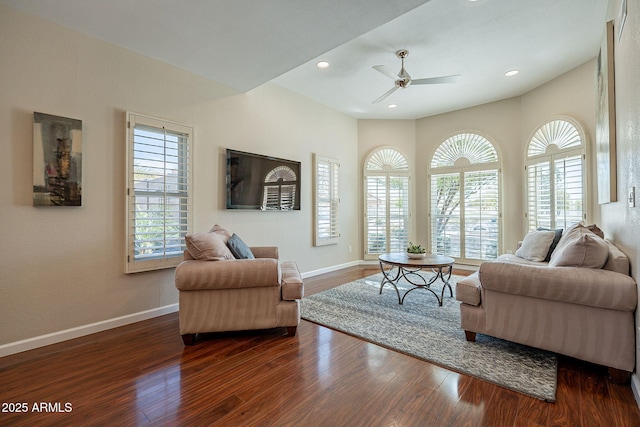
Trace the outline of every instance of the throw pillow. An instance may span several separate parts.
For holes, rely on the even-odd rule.
[[[186,247],[192,257],[196,260],[200,260],[215,261],[229,259],[234,259],[234,256],[223,241],[222,238],[214,233],[208,232],[210,233],[197,233],[187,234],[185,237]]]
[[[245,243],[238,235],[234,233],[227,242],[227,245],[232,253],[236,259],[255,259],[254,255],[250,249]]]
[[[604,232],[595,224],[585,225],[586,228],[595,234],[599,237],[604,239]]]
[[[602,269],[611,271],[615,271],[626,275],[630,275],[629,264],[629,260],[627,256],[618,248],[612,243],[606,240],[605,241],[609,247],[609,254],[606,262]]]
[[[585,227],[579,222],[571,225],[563,231],[562,235],[554,250],[554,252],[559,250],[570,240],[574,233],[578,232]],[[553,252],[551,256],[553,258]]]
[[[553,242],[555,235],[555,231],[534,231],[527,234],[524,239],[520,248],[517,249],[515,255],[521,258],[531,261],[543,261],[547,255],[550,247]]]
[[[608,245],[605,240],[593,233],[583,226],[571,228],[570,234],[566,232],[556,250],[552,253],[549,265],[550,267],[565,266],[569,266],[591,268],[601,269],[607,261],[609,250]]]
[[[224,228],[217,224],[215,224],[209,232],[218,235],[222,240],[225,244],[229,239],[231,237],[231,233],[224,229]]]
[[[547,228],[541,227],[540,227],[536,230],[541,231],[554,231],[555,235],[552,243],[546,256],[544,260],[544,262],[549,262],[550,260],[551,255],[557,246],[562,236],[563,230],[564,229],[558,229],[552,230]]]

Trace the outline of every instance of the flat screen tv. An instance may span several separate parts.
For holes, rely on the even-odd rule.
[[[287,160],[269,156],[249,153],[231,149],[227,149],[226,180],[226,209],[244,209],[268,211],[283,211],[300,210],[300,179],[301,163],[297,161]]]

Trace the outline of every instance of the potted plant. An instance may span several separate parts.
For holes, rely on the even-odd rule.
[[[426,250],[419,245],[415,245],[411,242],[410,242],[408,247],[407,248],[407,254],[409,258],[413,259],[417,259],[424,258],[426,254]]]

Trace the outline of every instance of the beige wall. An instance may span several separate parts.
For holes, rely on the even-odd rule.
[[[627,0],[628,15],[624,27],[622,38],[618,40],[616,31],[614,50],[615,54],[616,115],[617,149],[617,182],[618,202],[600,205],[602,228],[609,238],[613,239],[630,258],[632,274],[636,282],[640,282],[640,274],[638,270],[640,263],[640,194],[640,77],[638,71],[640,67],[640,0]],[[626,200],[627,191],[630,187],[636,187],[636,207],[629,207]],[[612,0],[610,4],[610,16],[617,17],[620,1]],[[636,391],[640,389],[637,375],[634,375],[634,383]],[[636,367],[640,362],[640,346],[635,353],[637,358]],[[636,325],[640,325],[637,311],[636,313]],[[637,346],[640,341],[640,333],[636,340]]]
[[[127,110],[185,123],[195,128],[194,167],[194,231],[206,231],[216,222],[239,234],[248,244],[279,245],[282,258],[296,260],[304,273],[358,260],[356,250],[349,254],[348,247],[357,248],[357,170],[348,166],[357,164],[357,121],[270,84],[242,95],[208,80],[0,5],[0,163],[0,228],[0,355],[1,345],[177,304],[172,270],[124,275],[124,117]],[[33,111],[75,118],[83,120],[83,207],[37,208],[32,206]],[[227,212],[224,208],[224,150],[228,147],[302,161],[302,210],[297,212]],[[342,238],[340,244],[316,248],[312,246],[312,183],[311,164],[313,152],[330,155],[342,161]]]

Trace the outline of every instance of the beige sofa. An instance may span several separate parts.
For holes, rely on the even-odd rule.
[[[563,246],[566,234],[560,240],[549,261],[531,261],[515,255],[503,255],[494,261],[481,263],[479,271],[459,282],[456,288],[456,298],[460,301],[461,325],[468,341],[475,341],[476,333],[484,334],[554,352],[609,367],[610,377],[617,382],[626,382],[635,366],[634,312],[637,304],[637,285],[629,275],[629,260],[612,242],[603,240],[606,250],[604,265],[596,269],[599,261],[589,267],[562,264],[562,256],[573,250],[574,259],[564,264],[593,263],[595,257],[583,243],[597,240],[583,228],[567,229],[583,247],[579,249],[581,261],[575,261],[575,249]],[[554,261],[555,251],[561,251]]]
[[[199,233],[197,237],[190,234],[184,256],[185,260],[177,266],[175,274],[175,285],[179,291],[179,328],[185,345],[194,344],[197,333],[267,329],[281,327],[286,327],[289,336],[294,336],[300,320],[299,300],[303,297],[303,282],[297,266],[294,262],[279,262],[278,247],[250,247],[253,259],[237,259],[229,255],[217,253],[212,256],[211,250],[203,250],[206,242],[214,237],[207,235],[216,233]],[[217,234],[216,238],[223,241],[228,239],[224,234],[221,240]]]

